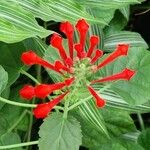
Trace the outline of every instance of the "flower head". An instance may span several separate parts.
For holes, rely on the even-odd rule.
[[[124,68],[121,72],[103,78],[101,77],[98,79],[89,82],[90,77],[94,73],[108,64],[113,62],[119,57],[125,56],[128,54],[129,46],[128,44],[121,44],[117,45],[116,49],[110,55],[104,59],[97,65],[96,63],[103,55],[103,51],[96,48],[99,43],[100,39],[97,35],[92,35],[89,40],[90,44],[88,49],[86,51],[85,48],[86,36],[89,28],[89,24],[83,19],[80,19],[74,27],[70,22],[62,22],[60,28],[60,29],[66,36],[68,40],[68,52],[64,48],[63,43],[63,39],[61,35],[54,33],[50,40],[51,46],[57,49],[60,56],[60,60],[55,60],[54,64],[50,63],[38,56],[31,50],[22,54],[21,60],[22,60],[24,64],[28,65],[32,65],[37,64],[55,71],[60,74],[61,74],[65,81],[52,84],[41,84],[34,87],[30,85],[24,86],[20,91],[21,96],[26,99],[30,99],[34,97],[41,98],[41,99],[45,98],[50,94],[58,90],[62,93],[62,94],[50,101],[46,103],[38,104],[36,108],[34,109],[33,113],[36,118],[43,118],[47,116],[52,109],[68,95],[75,89],[77,89],[80,87],[86,87],[89,92],[93,97],[95,101],[97,107],[104,107],[106,102],[103,98],[101,98],[98,92],[96,92],[92,86],[92,84],[99,83],[109,82],[119,80],[123,80],[130,81],[134,75],[136,71],[128,68]],[[75,27],[79,35],[79,39],[78,43],[74,43],[73,38]]]

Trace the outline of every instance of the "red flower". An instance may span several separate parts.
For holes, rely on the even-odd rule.
[[[36,118],[45,118],[53,108],[53,107],[59,103],[65,96],[68,92],[65,93],[57,97],[51,101],[47,103],[39,104],[37,106],[33,111],[33,115],[34,114]]]
[[[61,60],[55,60],[55,64],[51,64],[38,56],[32,51],[26,52],[22,54],[21,60],[27,65],[31,65],[38,64],[53,70],[61,74],[64,80],[65,81],[53,84],[41,84],[34,87],[30,86],[25,86],[20,91],[20,95],[26,99],[30,99],[34,97],[43,98],[47,97],[50,94],[56,90],[60,90],[64,93],[51,101],[43,104],[38,104],[36,108],[35,108],[33,112],[36,118],[42,118],[46,117],[53,108],[56,105],[64,98],[67,93],[69,94],[68,89],[71,93],[75,89],[82,86],[86,87],[95,100],[98,107],[104,107],[106,102],[103,98],[101,98],[97,92],[89,85],[89,76],[91,76],[97,71],[108,64],[116,60],[119,57],[128,55],[129,45],[127,44],[119,44],[114,52],[112,53],[101,62],[97,65],[95,64],[99,58],[103,56],[103,51],[96,48],[99,42],[99,37],[94,35],[90,36],[90,46],[86,51],[85,48],[86,37],[88,30],[89,26],[85,20],[81,18],[75,26],[78,31],[79,35],[79,43],[74,43],[73,39],[74,31],[74,27],[69,21],[61,23],[60,29],[66,36],[68,40],[69,56],[63,45],[63,38],[59,35],[55,33],[50,40],[51,45],[58,50]],[[123,80],[130,81],[137,71],[126,68],[124,70],[116,74],[102,78],[91,81],[90,80],[90,84],[114,81],[119,80]]]
[[[34,87],[29,85],[25,85],[19,92],[20,96],[28,100],[32,99],[35,95]]]

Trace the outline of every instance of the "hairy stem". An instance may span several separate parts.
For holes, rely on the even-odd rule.
[[[1,150],[14,148],[26,146],[33,145],[35,145],[39,143],[39,141],[34,141],[30,142],[22,143],[10,145],[0,146],[0,148]]]
[[[5,103],[9,103],[8,104],[22,107],[27,107],[34,108],[38,105],[34,104],[28,104],[16,102],[15,101],[6,99],[2,97],[0,97],[0,101]]]

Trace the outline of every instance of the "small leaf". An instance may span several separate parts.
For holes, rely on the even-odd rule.
[[[68,116],[67,120],[63,118],[63,114],[59,113],[53,113],[44,120],[44,122],[40,128],[39,135],[40,136],[39,143],[39,149],[42,150],[48,150],[49,148],[53,150],[78,150],[80,145],[82,144],[82,138],[80,126],[79,122],[73,117],[72,116]]]

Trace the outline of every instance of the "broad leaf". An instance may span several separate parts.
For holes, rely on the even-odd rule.
[[[59,113],[53,113],[44,120],[44,122],[40,128],[39,135],[40,136],[39,143],[39,149],[42,150],[46,150],[50,148],[53,150],[78,150],[82,142],[81,138],[82,138],[80,126],[79,122],[73,117],[72,116],[68,116],[67,120],[63,118],[63,114]]]
[[[7,133],[1,136],[0,139],[0,147],[3,146],[15,144],[17,144],[21,143],[21,141],[19,135],[16,133],[9,132],[11,133]],[[16,148],[12,148],[9,150],[24,150],[20,147]],[[7,149],[2,149],[5,150]]]
[[[115,8],[115,9],[125,6],[129,4],[133,4],[138,3],[140,2],[137,0],[116,0],[118,1],[114,0],[109,1],[107,0],[97,0],[99,1],[95,0],[81,0],[83,1],[77,0],[83,5],[93,7],[99,7],[101,9],[110,9]]]
[[[121,31],[119,32],[113,33],[109,35],[106,36],[104,42],[104,50],[107,51],[113,51],[116,47],[117,44],[123,44],[121,43],[126,44],[124,43],[130,44],[131,47],[142,47],[146,49],[148,48],[148,46],[144,40],[140,35],[140,34],[133,32],[125,31]]]
[[[7,0],[13,2],[14,2],[17,4],[18,4],[27,11],[28,11],[34,15],[36,17],[40,18],[45,21],[55,20],[60,22],[61,21],[68,20],[72,22],[76,22],[77,20],[81,18],[85,18],[87,21],[91,22],[95,22],[99,23],[106,24],[103,20],[97,19],[87,13],[85,8],[80,5],[76,1],[72,0],[46,0],[48,1],[42,0],[30,0],[32,1],[24,0],[25,1],[19,0]]]
[[[150,96],[150,91],[149,93],[150,85],[150,77],[149,79],[150,73],[150,66],[149,62],[150,58],[150,53],[142,48],[130,48],[129,53],[127,57],[123,57],[108,65],[102,69],[101,68],[99,77],[105,77],[111,75],[112,75],[121,71],[125,68],[129,68],[136,71],[135,75],[134,76],[130,81],[126,81],[120,80],[115,82],[111,82],[111,86],[112,90],[113,90],[118,94],[127,102],[130,104],[135,105],[139,105],[144,103],[148,101]],[[105,83],[106,85],[110,83]]]
[[[132,132],[136,131],[136,128],[133,121],[130,116],[128,112],[112,108],[111,109],[109,108],[103,108],[105,109],[100,109],[98,110],[102,113],[103,119],[104,117],[106,127],[108,131],[108,133],[109,133],[113,136],[118,136],[125,133]]]
[[[8,1],[2,0],[0,2],[0,40],[8,43],[12,43],[17,42],[30,37],[34,37],[39,36],[42,38],[47,36],[52,33],[51,32],[38,25],[33,15],[27,11],[24,10],[18,5]]]
[[[24,65],[21,60],[21,54],[25,51],[29,49],[31,49],[35,51],[41,55],[43,53],[42,50],[42,45],[39,44],[36,40],[32,39],[25,40],[25,41],[13,44],[8,44],[1,42],[0,45],[0,49],[1,53],[0,58],[0,63],[8,73],[9,80],[8,81],[8,86],[15,82],[17,78],[18,78],[20,74],[20,70]],[[34,45],[31,44],[34,43]]]

